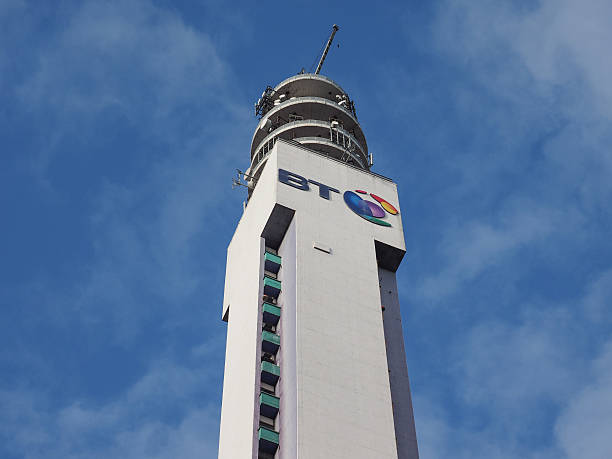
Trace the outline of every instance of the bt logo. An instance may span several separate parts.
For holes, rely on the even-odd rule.
[[[380,204],[380,206],[373,202],[364,199],[357,194],[356,193],[367,195],[368,193],[362,190],[354,190],[357,192],[347,191],[344,194],[344,201],[351,210],[361,217],[373,223],[383,226],[392,226],[391,224],[381,219],[385,217],[385,211],[392,215],[397,215],[398,213],[397,209],[386,200],[374,194],[370,193],[370,196]]]
[[[361,217],[375,224],[388,227],[393,225],[381,219],[386,218],[386,213],[393,215],[397,215],[398,211],[394,206],[384,199],[372,193],[369,194],[377,203],[363,199],[359,194],[368,195],[367,191],[360,190],[346,191],[343,195],[346,205],[354,212]],[[330,200],[330,192],[340,193],[339,190],[315,181],[307,179],[299,175],[283,169],[279,169],[279,181],[285,184],[304,191],[309,191],[309,184],[316,185],[319,191],[319,197]]]

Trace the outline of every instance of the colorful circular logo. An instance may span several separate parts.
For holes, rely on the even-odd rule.
[[[379,225],[389,227],[393,225],[381,219],[386,217],[386,212],[392,215],[398,215],[398,210],[386,200],[374,194],[369,194],[372,198],[380,204],[380,205],[362,198],[359,194],[368,195],[367,191],[360,190],[346,191],[343,196],[346,204],[351,210],[361,217],[371,222]]]

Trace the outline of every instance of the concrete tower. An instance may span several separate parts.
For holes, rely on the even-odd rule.
[[[300,74],[266,89],[255,108],[260,120],[252,139],[250,167],[244,176],[249,188],[245,209],[228,249],[224,299],[222,317],[228,324],[220,435],[219,458],[345,459],[418,459],[418,455],[395,273],[406,251],[396,184],[390,179],[369,171],[371,162],[364,134],[358,122],[352,100],[336,82],[318,74]]]

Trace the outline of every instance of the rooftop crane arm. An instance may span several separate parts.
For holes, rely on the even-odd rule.
[[[319,74],[326,57],[331,46],[334,37],[336,33],[339,29],[338,25],[334,24],[332,30],[331,34],[329,38],[324,51],[318,64],[316,69],[315,74]]]

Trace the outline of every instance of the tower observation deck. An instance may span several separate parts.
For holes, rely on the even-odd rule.
[[[251,144],[251,162],[247,174],[256,179],[260,176],[262,170],[274,145],[279,138],[298,142],[310,149],[353,166],[366,170],[370,170],[371,162],[365,136],[357,119],[355,105],[349,96],[339,85],[329,78],[318,74],[303,73],[286,79],[273,88],[268,85],[255,105],[255,111],[260,120],[254,132]]]

